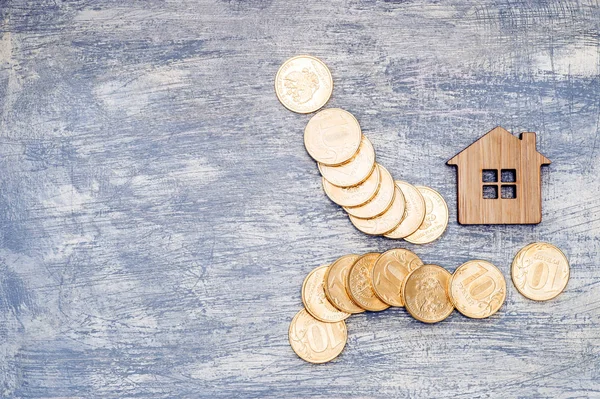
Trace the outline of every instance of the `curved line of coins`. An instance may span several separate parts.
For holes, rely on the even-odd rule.
[[[304,131],[304,142],[308,153],[317,162],[326,195],[348,213],[351,223],[362,232],[372,235],[382,235],[389,238],[402,239],[415,244],[431,243],[442,235],[448,225],[448,208],[442,196],[436,191],[428,187],[414,186],[404,181],[394,180],[386,168],[376,162],[375,151],[371,142],[363,135],[359,122],[350,112],[337,108],[330,108],[319,112],[310,119]],[[329,70],[323,62],[312,56],[296,56],[284,62],[275,77],[275,89],[278,98],[286,108],[299,113],[310,113],[324,107],[333,92],[333,81]]]
[[[302,301],[305,307],[294,316],[289,328],[289,341],[292,348],[299,357],[311,363],[325,363],[337,357],[345,346],[347,339],[346,319],[351,315],[368,311],[382,311],[392,306],[405,308],[412,317],[424,323],[436,323],[445,319],[456,309],[466,317],[478,319],[490,317],[500,309],[506,299],[506,282],[500,270],[489,262],[482,260],[471,260],[461,265],[452,273],[440,266],[432,264],[424,264],[418,256],[409,250],[397,248],[383,253],[352,254],[343,256],[329,265],[320,266],[310,272],[302,284]],[[512,280],[518,291],[528,298],[540,301],[554,298],[564,290],[568,281],[570,268],[566,256],[555,246],[545,243],[534,243],[525,247],[516,255],[511,268]]]

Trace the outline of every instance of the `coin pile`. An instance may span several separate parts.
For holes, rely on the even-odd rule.
[[[343,256],[331,264],[318,267],[309,273],[302,286],[302,300],[304,307],[292,320],[289,330],[289,340],[292,348],[300,358],[312,363],[322,363],[330,361],[340,354],[347,341],[347,330],[345,321],[350,315],[370,311],[381,311],[391,307],[404,307],[411,316],[424,323],[435,323],[444,320],[456,309],[462,314],[470,318],[480,319],[489,317],[499,310],[506,298],[506,281],[498,268],[489,262],[482,260],[471,260],[458,267],[452,274],[442,267],[434,264],[424,264],[418,256],[409,250],[397,248],[383,253],[352,254]],[[541,300],[551,299],[564,290],[569,276],[569,264],[563,253],[551,244],[535,243],[524,248],[516,255],[512,268],[513,281],[518,290],[530,299]]]
[[[337,108],[330,108],[319,112],[310,119],[304,131],[304,142],[308,153],[317,162],[322,178],[323,189],[328,197],[346,211],[353,225],[365,234],[382,235],[389,238],[402,239],[415,244],[431,243],[442,235],[448,225],[448,208],[442,196],[436,191],[428,187],[414,186],[404,181],[394,180],[389,171],[377,162],[373,145],[362,132],[359,122],[350,112]],[[330,71],[322,61],[310,56],[297,56],[286,61],[278,71],[275,82],[276,94],[283,105],[294,112],[303,113],[314,112],[325,105],[332,93],[333,83]]]

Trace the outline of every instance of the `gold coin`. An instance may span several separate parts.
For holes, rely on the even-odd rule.
[[[463,264],[457,268],[450,279],[448,289],[450,299],[457,310],[464,315],[471,318],[486,318],[492,315],[498,311],[504,302],[506,297],[506,282],[500,270],[495,266],[489,262],[480,260],[472,260]]]
[[[403,238],[412,234],[418,230],[424,220],[426,211],[425,206],[425,201],[419,190],[414,186],[406,182],[396,180],[396,184],[401,190],[404,196],[406,202],[406,206],[404,216],[399,226],[391,232],[385,235],[385,237],[396,239]]]
[[[372,269],[380,254],[376,253],[367,253],[359,258],[351,267],[348,276],[348,280],[347,287],[350,298],[358,305],[364,309],[372,311],[379,311],[387,309],[389,306],[378,298],[374,291],[371,278],[372,274]]]
[[[362,140],[362,134],[360,126],[355,117],[350,113],[344,110],[337,108],[332,108],[321,111],[311,118],[305,129],[304,136],[304,140],[305,146],[310,156],[318,162],[331,166],[340,165],[348,161],[357,154],[360,145]]]
[[[292,348],[299,357],[308,362],[315,363],[324,363],[330,361],[339,355],[342,351],[347,341],[347,329],[344,321],[332,323],[326,323],[313,318],[304,308],[296,314],[291,323],[289,330],[289,341]]]
[[[358,255],[352,254],[343,256],[331,264],[327,271],[324,278],[325,282],[325,293],[330,302],[341,311],[353,314],[365,312],[365,310],[354,303],[347,293],[347,279],[350,268],[360,256]]]
[[[541,301],[549,300],[559,295],[565,288],[568,282],[570,275],[570,268],[568,260],[564,253],[554,245],[546,243],[532,243],[521,249],[514,258],[511,269],[512,279],[515,286],[522,295],[532,300]]]
[[[373,198],[364,204],[356,207],[344,207],[344,209],[348,214],[358,218],[367,219],[375,217],[380,215],[387,211],[393,203],[395,191],[395,186],[394,181],[390,173],[382,166],[376,163],[376,167],[379,169],[380,177],[379,187],[377,192]]]
[[[289,59],[285,61],[278,71],[275,80],[275,89],[277,97],[284,106],[293,112],[302,113],[310,113],[319,109],[325,105],[331,96],[333,88],[333,80],[330,72],[326,65],[320,60],[314,57],[306,55],[301,55]]]
[[[339,310],[326,298],[324,287],[324,279],[328,266],[324,265],[316,268],[308,274],[303,283],[302,290],[302,300],[306,309],[312,316],[321,321],[326,322],[337,322],[346,319],[350,314]]]
[[[441,236],[447,227],[449,211],[446,203],[442,196],[436,191],[428,187],[417,186],[417,188],[423,196],[425,200],[426,215],[422,224],[416,232],[404,238],[407,241],[414,244],[423,244],[432,242]]]
[[[388,233],[396,228],[400,223],[404,215],[405,203],[404,197],[400,189],[396,187],[396,193],[391,207],[383,214],[374,218],[366,219],[357,218],[351,215],[350,214],[350,219],[354,226],[361,231],[367,234],[374,235],[382,235]]]
[[[379,167],[374,167],[370,176],[362,183],[353,187],[341,187],[333,185],[324,178],[322,178],[322,182],[323,188],[327,196],[335,203],[342,206],[359,206],[371,200],[376,194],[379,187],[380,175]]]
[[[404,306],[402,290],[405,278],[414,270],[423,265],[423,263],[419,257],[411,251],[404,249],[396,248],[385,252],[380,256],[373,267],[372,274],[373,287],[376,294],[381,300],[391,306],[395,306],[400,307]]]
[[[372,173],[375,166],[375,151],[370,141],[364,135],[357,153],[352,159],[341,165],[337,166],[328,166],[318,162],[318,167],[320,172],[324,178],[334,185],[341,187],[349,187],[356,186],[365,181]]]
[[[423,265],[415,270],[406,278],[403,290],[405,307],[410,314],[417,320],[427,323],[435,323],[446,319],[452,312],[454,308],[448,296],[447,292],[448,282],[451,276],[449,272],[440,266],[434,265]]]

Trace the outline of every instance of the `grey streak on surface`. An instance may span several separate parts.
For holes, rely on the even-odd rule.
[[[403,1],[129,1],[14,1],[0,2],[0,396],[10,398],[96,398],[491,397],[551,398],[600,397],[600,279],[598,270],[600,221],[600,4],[596,1],[442,1],[434,3]],[[287,344],[287,327],[301,305],[299,288],[307,272],[344,254],[386,250],[397,246],[413,250],[424,260],[453,270],[468,259],[481,258],[498,265],[508,279],[510,262],[519,248],[537,239],[554,243],[570,257],[573,273],[565,294],[545,304],[525,300],[510,284],[506,304],[495,317],[478,322],[455,314],[433,327],[413,320],[401,309],[352,316],[348,321],[349,341],[340,358],[316,367],[298,359]],[[303,52],[322,58],[333,72],[335,87],[329,106],[345,108],[356,115],[382,163],[397,178],[438,189],[450,204],[451,220],[446,234],[434,244],[419,246],[361,234],[322,191],[316,165],[305,152],[301,133],[310,116],[293,114],[278,103],[272,86],[275,73],[284,59]],[[444,162],[498,124],[512,132],[537,131],[539,151],[554,162],[543,171],[543,222],[536,226],[459,226],[456,221],[456,175]]]

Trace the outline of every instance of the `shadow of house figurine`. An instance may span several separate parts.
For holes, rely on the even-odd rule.
[[[462,224],[536,224],[541,222],[541,166],[552,162],[536,150],[536,134],[532,132],[521,133],[520,139],[501,127],[496,127],[452,158],[446,164],[458,166],[458,221]]]

